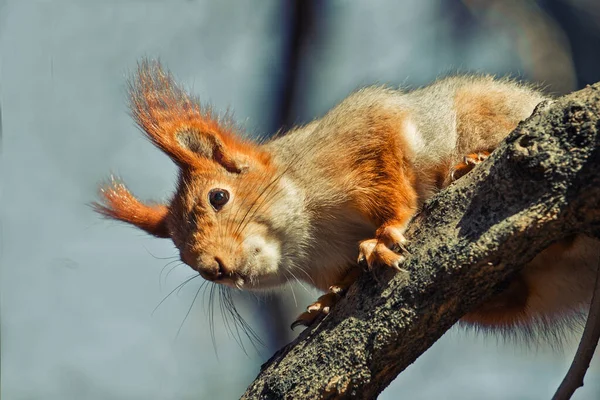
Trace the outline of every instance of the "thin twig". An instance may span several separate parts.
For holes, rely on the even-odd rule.
[[[566,375],[552,399],[553,400],[565,400],[570,399],[574,392],[580,387],[584,386],[584,377],[589,367],[600,338],[600,269],[596,276],[595,287],[586,324],[577,350],[572,363]]]

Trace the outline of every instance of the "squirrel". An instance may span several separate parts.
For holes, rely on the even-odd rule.
[[[514,128],[548,97],[531,86],[505,78],[472,75],[443,77],[430,85],[407,92],[381,86],[365,87],[353,93],[320,118],[259,144],[243,136],[233,122],[221,119],[174,82],[173,76],[156,61],[143,60],[129,85],[131,115],[149,140],[173,160],[179,168],[177,188],[168,204],[146,204],[131,194],[123,183],[114,180],[100,189],[101,202],[94,203],[96,211],[109,218],[129,223],[157,237],[172,239],[183,261],[207,280],[242,290],[261,290],[284,284],[291,278],[300,279],[326,292],[291,324],[308,326],[327,313],[366,267],[389,267],[400,271],[406,252],[404,232],[411,218],[426,200],[480,164]],[[590,301],[597,264],[597,240],[578,235],[555,242],[526,264],[504,290],[461,319],[462,323],[493,330],[544,328],[572,321]]]

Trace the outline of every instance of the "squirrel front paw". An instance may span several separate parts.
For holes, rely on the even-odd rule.
[[[377,229],[376,238],[362,241],[359,245],[359,251],[358,264],[365,265],[370,269],[377,265],[383,265],[391,267],[400,272],[404,271],[400,266],[405,260],[405,256],[408,252],[405,246],[407,241],[403,234],[403,229],[396,225],[388,225]]]
[[[482,162],[490,156],[490,151],[481,151],[476,153],[472,153],[464,157],[463,161],[452,168],[451,173],[451,180],[455,181],[465,175],[469,172],[478,164]]]
[[[315,322],[325,317],[330,311],[346,293],[351,285],[354,283],[361,273],[361,268],[351,267],[336,284],[330,286],[327,293],[319,297],[316,302],[313,303],[307,307],[307,311],[298,316],[298,318],[291,324],[291,330],[298,326],[310,326]]]
[[[345,293],[348,287],[337,286],[339,285],[334,285],[329,288],[329,292],[321,296],[313,303],[307,307],[307,311],[299,315],[296,320],[292,323],[291,328],[292,330],[298,326],[309,326],[314,322],[328,314],[331,309]]]

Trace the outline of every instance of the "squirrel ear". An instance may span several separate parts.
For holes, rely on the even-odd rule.
[[[110,184],[100,188],[100,194],[102,198],[102,203],[94,202],[91,204],[95,211],[110,219],[119,220],[133,225],[157,237],[164,238],[169,238],[170,236],[166,222],[169,211],[165,205],[148,205],[144,204],[131,194],[124,184],[112,179]]]
[[[132,115],[137,123],[156,146],[166,153],[181,167],[194,167],[201,168],[204,159],[210,159],[222,165],[227,171],[239,173],[245,169],[243,153],[238,152],[249,146],[232,133],[228,124],[216,120],[209,109],[202,109],[197,99],[189,95],[175,83],[170,73],[163,71],[158,61],[143,60],[138,66],[137,74],[129,83],[130,105]]]
[[[235,173],[239,173],[243,171],[247,168],[246,164],[242,162],[242,157],[238,154],[234,156],[231,150],[226,146],[218,135],[199,131],[194,128],[186,128],[178,131],[175,136],[178,143],[181,147],[192,151],[195,155],[215,161],[228,171]]]

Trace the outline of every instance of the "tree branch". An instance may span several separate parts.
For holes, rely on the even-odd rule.
[[[307,329],[293,342],[275,354],[265,365],[243,398],[279,399],[284,398],[374,398],[402,371],[413,362],[466,313],[500,290],[502,286],[521,266],[554,241],[576,233],[585,233],[600,237],[600,83],[578,92],[539,106],[530,118],[511,133],[487,161],[426,203],[420,214],[415,217],[406,234],[410,241],[410,254],[404,267],[409,273],[388,277],[388,271],[379,270],[376,274],[364,274],[335,308],[323,321]]]

